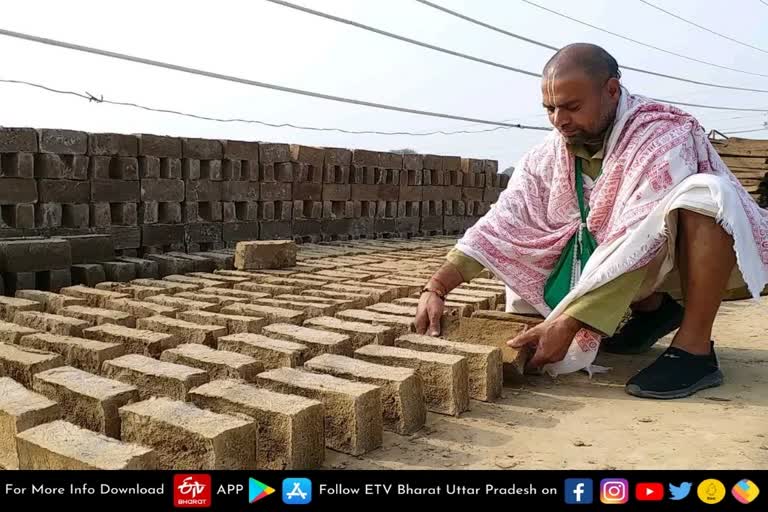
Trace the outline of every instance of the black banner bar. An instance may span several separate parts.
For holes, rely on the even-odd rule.
[[[101,510],[126,506],[132,511],[197,510],[238,511],[261,510],[348,510],[381,506],[392,512],[392,507],[461,507],[496,506],[535,506],[570,510],[572,505],[591,505],[587,509],[626,503],[633,507],[690,510],[731,509],[747,504],[749,510],[768,510],[768,470],[720,471],[667,471],[489,470],[357,471],[348,470],[268,471],[248,471],[0,471],[0,502],[5,510],[55,508],[59,510]]]

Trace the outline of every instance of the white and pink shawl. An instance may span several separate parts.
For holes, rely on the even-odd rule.
[[[658,286],[674,267],[675,209],[688,208],[710,213],[733,238],[738,268],[752,296],[757,299],[768,281],[768,212],[757,205],[719,157],[696,119],[677,108],[632,95],[622,88],[622,95],[611,134],[606,144],[602,174],[594,183],[585,178],[585,192],[590,208],[587,224],[598,245],[576,285],[553,311],[543,300],[544,284],[566,244],[581,223],[575,192],[574,161],[558,131],[551,132],[544,141],[522,157],[507,187],[491,210],[464,234],[456,247],[481,263],[506,284],[508,290],[522,298],[546,318],[554,318],[577,298],[625,273],[647,265],[665,246],[669,249],[657,281]],[[583,328],[575,338],[564,361],[546,366],[544,370],[553,375],[585,369],[591,374],[600,339],[599,335]]]

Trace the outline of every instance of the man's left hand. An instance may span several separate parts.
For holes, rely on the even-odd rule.
[[[536,350],[528,364],[531,368],[539,368],[546,364],[558,362],[563,360],[575,335],[585,326],[581,321],[566,315],[562,315],[552,321],[544,322],[521,334],[506,343],[513,348],[522,348],[526,346]]]

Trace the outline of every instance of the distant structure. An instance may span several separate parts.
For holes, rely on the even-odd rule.
[[[751,139],[732,137],[727,136],[713,130],[710,134],[710,141],[726,165],[761,207],[768,208],[768,140]]]

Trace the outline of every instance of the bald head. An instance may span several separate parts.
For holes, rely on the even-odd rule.
[[[581,72],[593,81],[597,85],[601,85],[610,78],[619,79],[621,75],[617,61],[606,51],[597,45],[586,43],[576,43],[564,47],[555,53],[545,65],[543,73],[544,79],[551,79],[557,76],[563,76],[575,72]]]
[[[603,49],[595,45],[583,43],[567,45],[557,52],[545,65],[542,77],[542,92],[543,104],[549,115],[550,121],[569,144],[583,144],[594,149],[601,145],[606,131],[614,120],[621,92],[619,67],[615,59]]]

